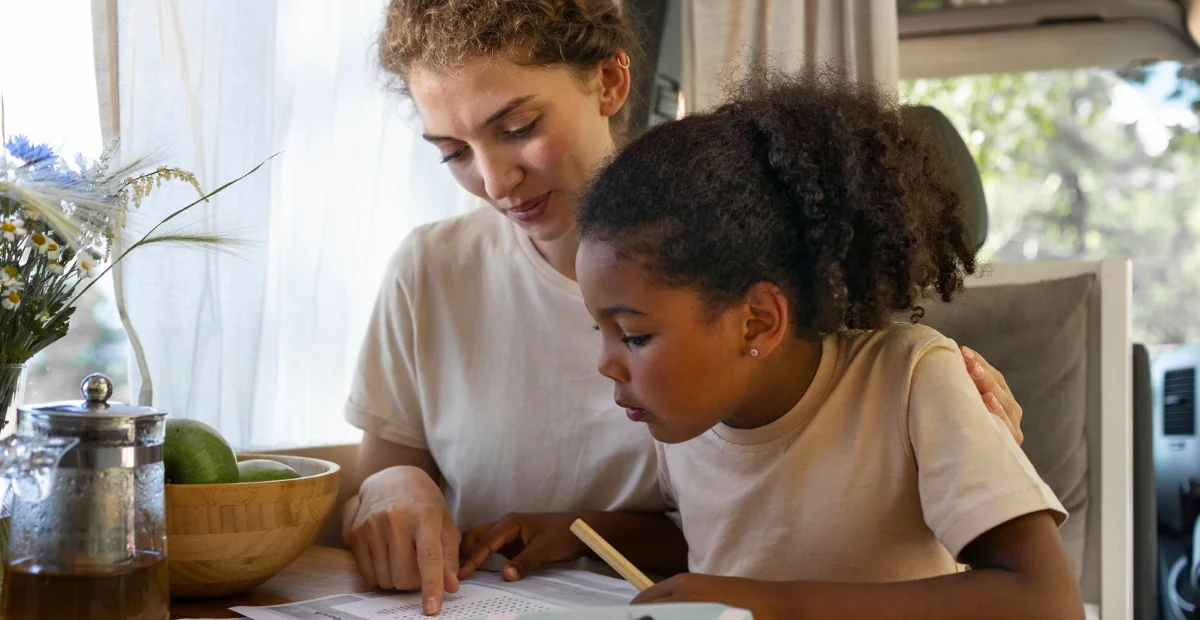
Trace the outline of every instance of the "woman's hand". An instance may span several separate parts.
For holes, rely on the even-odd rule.
[[[421,590],[425,614],[434,614],[440,610],[444,590],[456,593],[460,536],[440,489],[423,469],[410,466],[384,468],[362,482],[355,506],[348,506],[346,515],[350,521],[348,541],[367,586],[384,589]]]
[[[506,581],[518,580],[540,565],[549,562],[569,561],[583,556],[586,550],[585,546],[570,530],[571,525],[578,515],[571,513],[548,513],[542,514],[512,513],[495,522],[473,528],[464,534],[461,547],[462,564],[458,574],[458,579],[465,579],[477,569],[491,554],[500,553],[510,560],[503,569],[502,574]]]
[[[993,367],[978,353],[966,347],[961,347],[961,352],[968,371],[981,395],[987,409],[1002,420],[1009,429],[1018,445],[1023,444],[1023,434],[1020,427],[1023,414],[1022,408],[1016,401],[1003,375]]]
[[[773,620],[791,617],[782,610],[785,605],[782,589],[788,584],[740,578],[722,577],[690,573],[684,573],[661,582],[645,590],[632,600],[632,604],[676,603],[681,602],[706,602],[722,604],[751,611],[755,620]]]

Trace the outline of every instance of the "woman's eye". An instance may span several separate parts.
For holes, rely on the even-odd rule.
[[[650,339],[650,335],[631,336],[627,335],[622,337],[622,342],[633,347],[643,347]]]
[[[444,154],[440,162],[444,164],[459,158],[465,154],[467,148],[463,148],[448,154]]]
[[[537,127],[542,118],[538,118],[524,126],[504,133],[511,137],[521,137],[529,134]]]

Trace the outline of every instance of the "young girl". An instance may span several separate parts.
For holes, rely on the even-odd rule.
[[[960,190],[920,128],[903,124],[896,103],[874,87],[856,84],[836,73],[808,73],[752,82],[727,106],[655,128],[629,146],[598,176],[577,213],[582,242],[576,262],[580,288],[605,342],[598,370],[615,383],[615,400],[657,439],[660,481],[686,544],[687,574],[675,576],[642,593],[634,602],[715,601],[751,609],[757,618],[1083,618],[1080,594],[1055,528],[1067,515],[1001,423],[982,406],[954,342],[928,328],[894,319],[920,317],[919,298],[930,293],[949,301],[976,267],[963,223]],[[526,516],[465,537],[466,568],[506,543],[525,569],[539,561],[572,557],[584,551],[563,529],[574,515]],[[638,535],[646,515],[586,515],[606,538],[647,571],[682,571],[679,540]]]

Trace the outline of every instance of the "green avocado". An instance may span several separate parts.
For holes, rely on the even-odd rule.
[[[257,482],[295,479],[301,477],[294,469],[287,465],[272,460],[262,459],[252,459],[239,462],[237,465],[239,473],[239,482]]]
[[[235,483],[239,481],[239,470],[233,450],[223,437],[212,427],[199,421],[187,419],[167,419],[166,424],[163,454],[166,482],[170,484],[210,484]]]

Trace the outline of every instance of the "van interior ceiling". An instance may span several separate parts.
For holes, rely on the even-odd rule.
[[[899,0],[900,70],[902,79],[1076,68],[1094,66],[1120,66],[1152,61],[1192,59],[1200,54],[1200,0]]]

